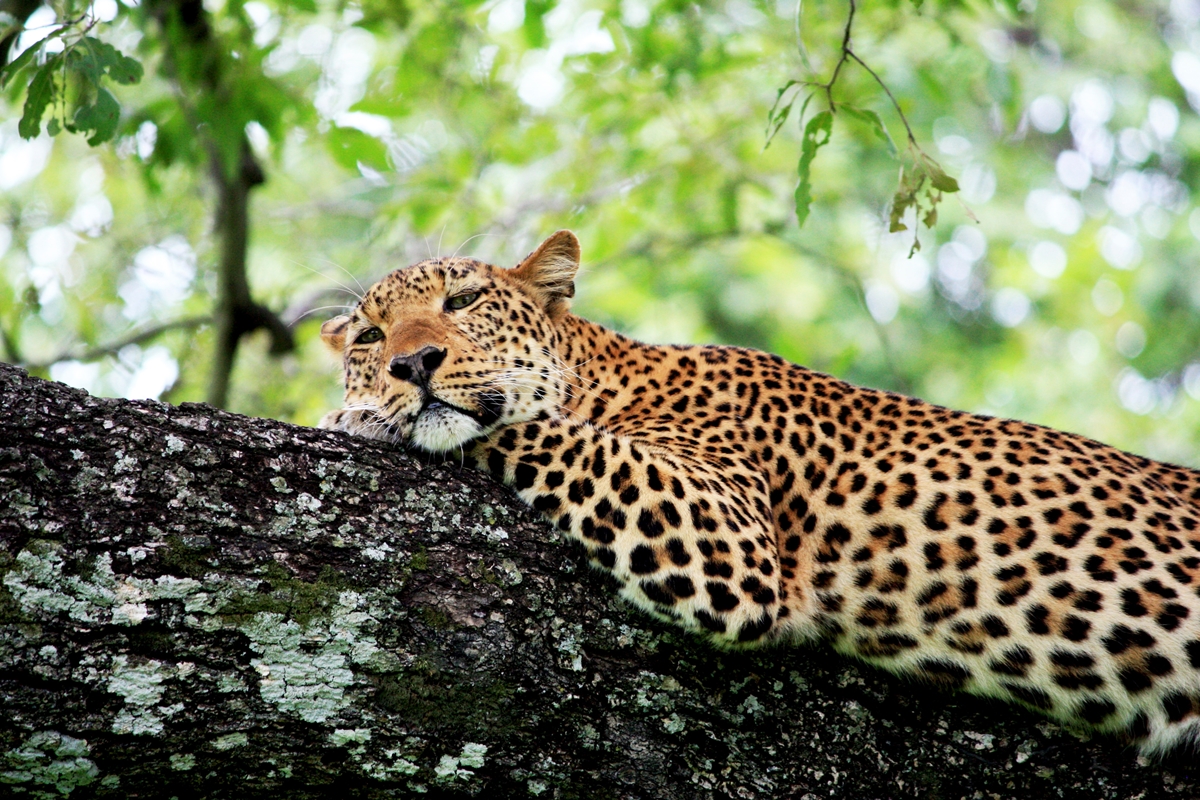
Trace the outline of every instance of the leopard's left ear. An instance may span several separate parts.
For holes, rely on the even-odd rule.
[[[350,321],[350,316],[342,315],[330,319],[323,323],[320,331],[321,339],[333,353],[342,356],[344,351],[345,337]]]
[[[566,312],[575,290],[573,280],[579,267],[580,257],[580,244],[575,235],[567,230],[560,230],[552,235],[512,270],[512,276],[529,288],[541,302],[549,315],[554,317]]]

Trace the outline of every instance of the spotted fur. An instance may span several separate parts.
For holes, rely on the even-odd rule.
[[[836,649],[888,669],[970,692],[1012,700],[1078,727],[1122,734],[1153,754],[1200,737],[1200,472],[1135,456],[1080,436],[1021,422],[949,410],[909,397],[854,386],[761,352],[737,348],[644,345],[568,313],[579,249],[575,236],[562,230],[511,271],[460,258],[430,260],[391,273],[368,291],[351,315],[326,322],[322,336],[344,359],[347,402],[321,425],[465,459],[507,484],[618,579],[624,596],[648,611],[730,647],[775,641],[828,639]]]

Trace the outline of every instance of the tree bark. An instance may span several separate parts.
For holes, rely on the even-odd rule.
[[[1193,757],[1148,764],[1114,739],[1082,740],[1030,713],[964,696],[951,696],[850,663],[819,646],[726,654],[616,602],[602,575],[587,568],[581,553],[485,476],[449,465],[427,465],[377,443],[196,406],[101,399],[0,366],[0,795],[40,797],[324,797],[873,798],[1196,797],[1200,786]]]

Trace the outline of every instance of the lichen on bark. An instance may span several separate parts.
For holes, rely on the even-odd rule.
[[[1198,796],[1200,780],[1186,755],[1152,765],[1111,739],[1084,740],[1020,710],[947,695],[854,665],[819,647],[725,654],[623,606],[578,551],[486,477],[447,465],[427,465],[377,444],[196,406],[98,399],[0,367],[0,714],[0,794],[21,797],[101,798],[159,794],[168,781],[180,797],[550,797],[677,798]]]

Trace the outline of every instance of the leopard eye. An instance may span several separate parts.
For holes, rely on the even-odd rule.
[[[383,332],[378,327],[372,327],[359,334],[355,340],[355,344],[367,344],[377,342],[384,338]]]
[[[476,301],[481,294],[478,292],[469,292],[451,297],[447,299],[445,304],[448,309],[453,310],[459,310],[464,308]]]

